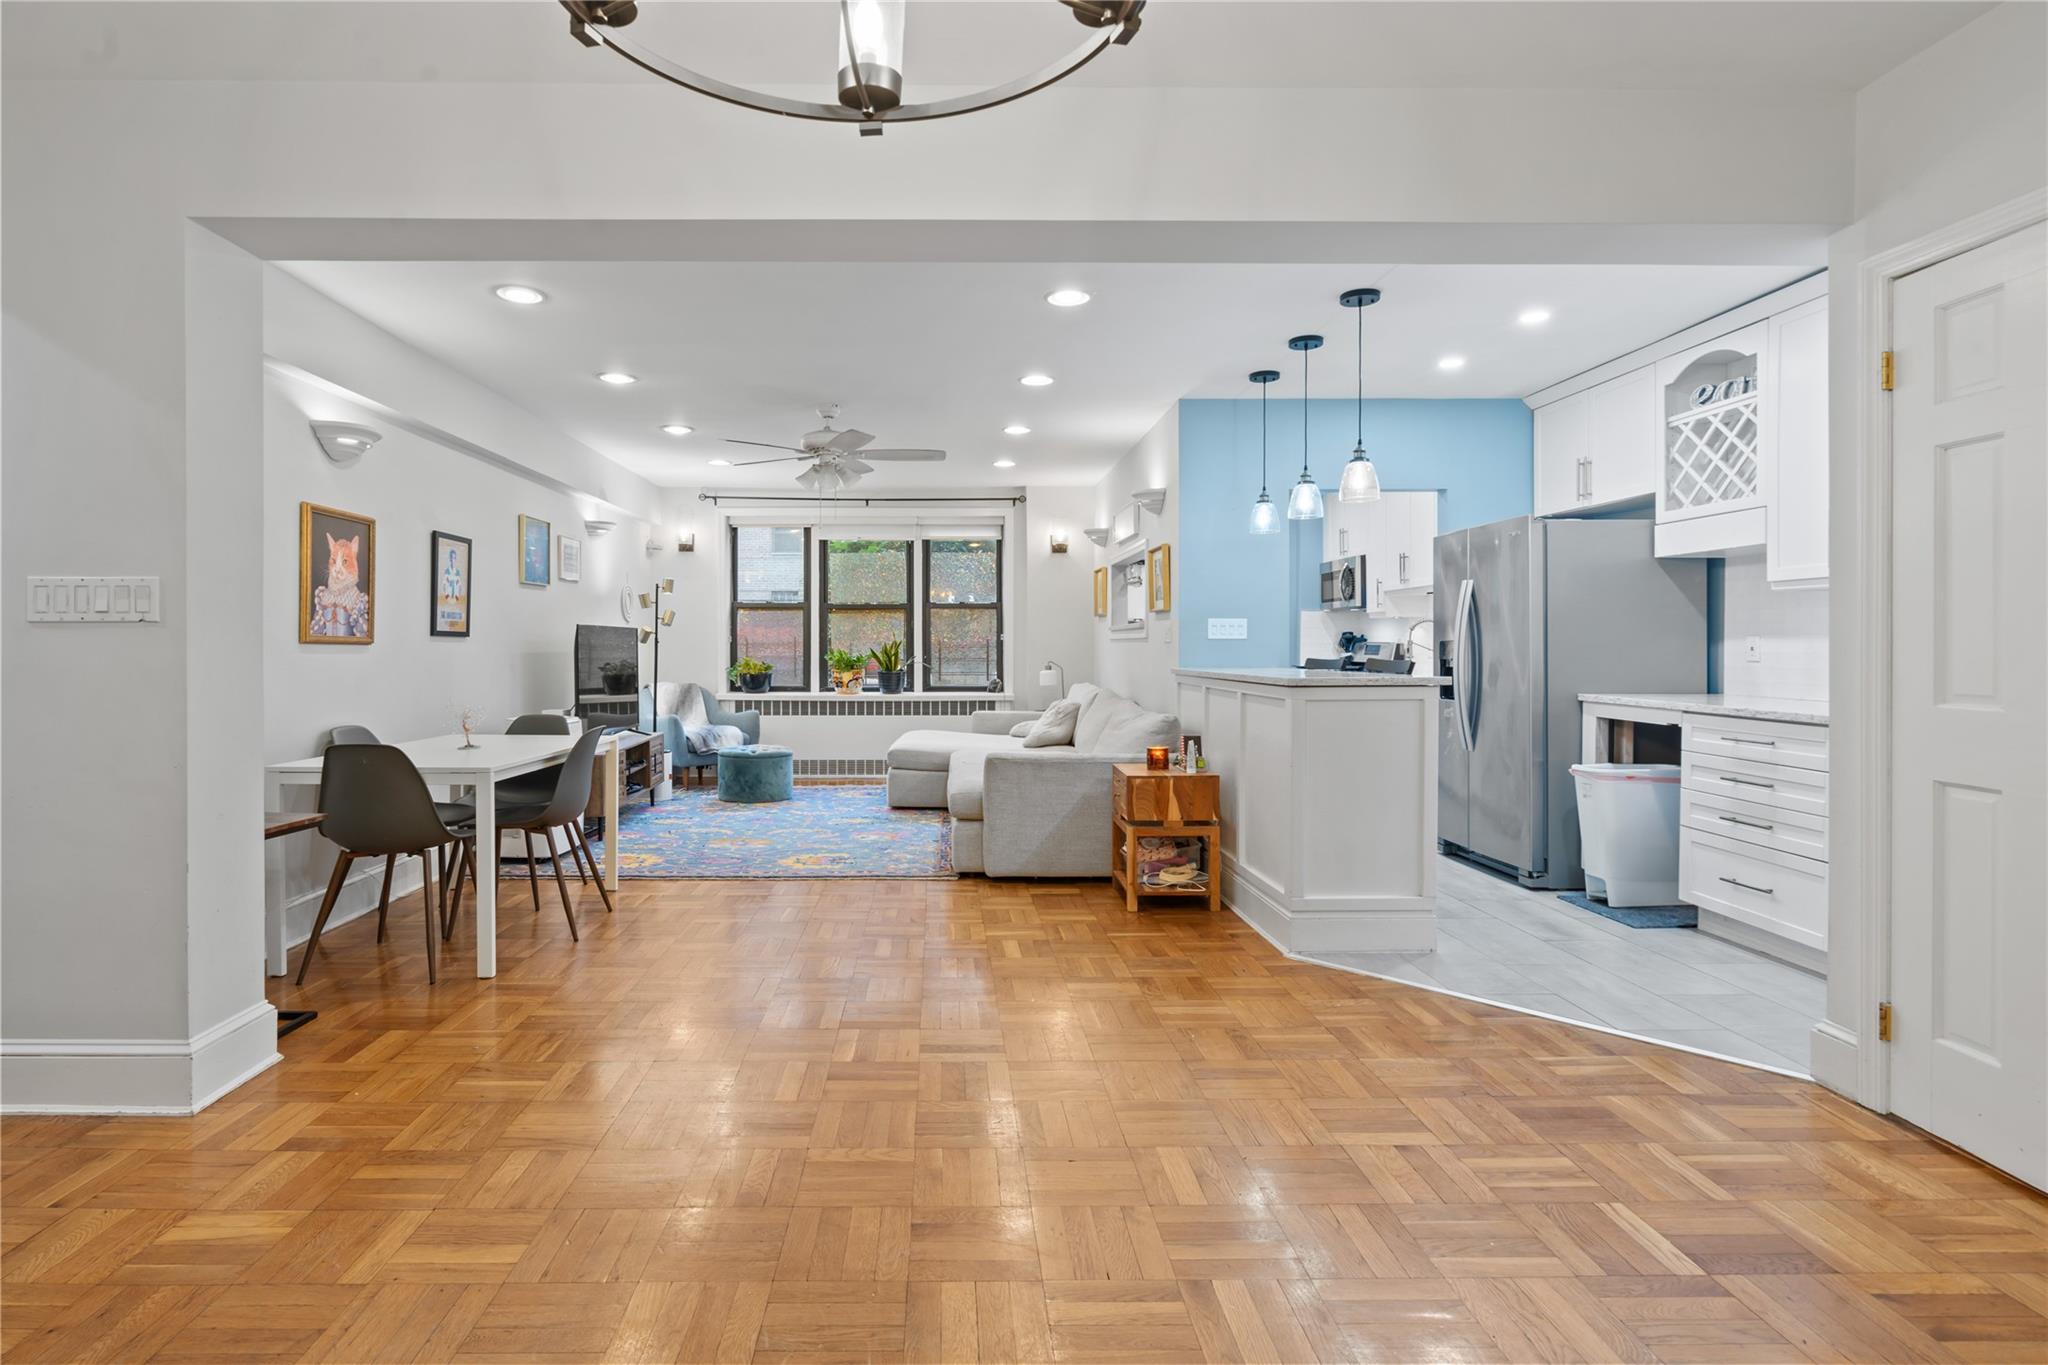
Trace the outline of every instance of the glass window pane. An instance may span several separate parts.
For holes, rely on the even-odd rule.
[[[909,543],[901,540],[831,540],[826,542],[828,604],[906,604],[909,599]]]
[[[999,538],[991,537],[929,541],[928,591],[929,602],[936,604],[995,604],[998,600],[998,566]]]
[[[907,655],[907,616],[903,609],[864,609],[835,608],[826,613],[826,650],[841,648],[862,654],[891,640],[904,640]],[[874,663],[870,661],[869,672],[875,671]]]
[[[742,603],[803,603],[805,583],[805,533],[803,529],[743,526],[735,529],[736,545],[735,601]]]
[[[982,608],[953,608],[933,606],[929,613],[931,639],[928,643],[930,687],[938,688],[984,688],[997,676],[1000,668],[999,611]]]
[[[779,687],[802,687],[804,679],[804,614],[799,610],[742,607],[736,611],[735,645],[739,655],[764,660],[773,666],[775,673],[771,686]]]

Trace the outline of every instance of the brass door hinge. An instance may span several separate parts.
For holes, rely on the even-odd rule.
[[[1893,1007],[1889,1001],[1878,1004],[1878,1039],[1882,1042],[1891,1042],[1893,1034]]]
[[[1894,390],[1895,382],[1895,367],[1894,352],[1887,350],[1881,353],[1880,364],[1880,389],[1889,392]]]

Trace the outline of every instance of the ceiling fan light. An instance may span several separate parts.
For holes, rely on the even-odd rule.
[[[1282,522],[1277,506],[1266,492],[1262,491],[1255,502],[1250,518],[1249,529],[1253,535],[1276,534],[1281,530]]]
[[[1320,489],[1309,474],[1305,471],[1290,493],[1287,509],[1287,517],[1291,520],[1309,520],[1322,518],[1324,514],[1323,497]]]
[[[1363,448],[1356,449],[1342,470],[1337,498],[1342,503],[1359,503],[1380,500],[1381,488],[1375,467]]]

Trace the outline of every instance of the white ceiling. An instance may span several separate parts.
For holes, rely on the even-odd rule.
[[[319,262],[285,262],[282,267],[379,326],[498,391],[576,439],[663,486],[761,486],[763,472],[710,467],[712,457],[748,458],[722,437],[788,442],[815,426],[820,403],[842,404],[841,424],[874,433],[880,446],[944,447],[947,463],[885,466],[862,488],[1091,483],[1180,397],[1254,397],[1249,370],[1280,369],[1274,400],[1301,396],[1301,359],[1285,346],[1294,333],[1323,332],[1329,343],[1309,357],[1313,395],[1340,399],[1354,394],[1357,315],[1335,301],[1345,287],[1379,285],[1386,298],[1365,313],[1367,395],[1412,398],[1520,397],[1789,282],[1803,272],[1790,266],[992,264],[764,262]],[[511,307],[491,292],[505,282],[530,283],[550,295],[539,307]],[[1094,294],[1087,306],[1057,310],[1043,300],[1048,290],[1071,284]],[[1547,326],[1524,329],[1515,316],[1532,305],[1553,310]],[[594,379],[611,368],[637,374],[640,383],[618,388]],[[1038,369],[1055,376],[1052,387],[1024,388],[1018,377]],[[1436,360],[1449,352],[1468,357],[1463,371],[1440,372]],[[696,428],[681,440],[658,431],[675,420]],[[1001,434],[1014,421],[1033,428],[1021,439]]]
[[[1951,0],[1672,0],[1668,3],[1551,3],[1534,0],[1153,0],[1137,41],[1098,60],[1074,79],[1104,86],[1675,89],[1851,92],[1992,6]],[[299,0],[295,3],[9,0],[4,60],[7,78],[132,78],[250,80],[649,82],[654,79],[611,54],[584,50],[569,38],[563,13],[553,0],[442,0],[438,3]],[[807,87],[815,98],[831,76],[836,0],[646,0],[632,38],[727,81]],[[906,31],[907,96],[919,99],[919,88],[993,84],[1023,73],[1077,44],[1083,32],[1053,0],[912,0]]]

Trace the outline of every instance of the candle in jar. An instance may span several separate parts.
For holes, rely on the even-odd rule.
[[[1166,746],[1150,746],[1147,750],[1147,768],[1153,770],[1165,770],[1168,766],[1168,750]]]

